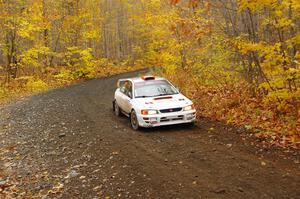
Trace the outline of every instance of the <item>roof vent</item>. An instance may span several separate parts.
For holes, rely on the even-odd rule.
[[[153,76],[142,76],[141,79],[146,80],[144,81],[149,80],[155,80],[155,77]]]

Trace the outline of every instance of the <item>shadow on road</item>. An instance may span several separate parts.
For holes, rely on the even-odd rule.
[[[175,131],[185,130],[186,131],[193,130],[197,128],[196,126],[192,126],[189,124],[178,124],[174,125],[170,125],[157,127],[147,128],[142,128],[138,131],[141,133],[169,133]]]

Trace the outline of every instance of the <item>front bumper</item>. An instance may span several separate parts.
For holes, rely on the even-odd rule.
[[[192,110],[188,111],[183,111],[168,113],[163,113],[152,115],[144,115],[138,114],[137,116],[139,123],[140,126],[146,128],[159,126],[172,125],[177,124],[190,123],[194,122],[196,119],[196,110]]]

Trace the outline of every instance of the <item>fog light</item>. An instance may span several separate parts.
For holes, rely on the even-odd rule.
[[[150,123],[155,124],[153,123],[157,123],[157,118],[150,118]]]
[[[190,120],[194,118],[194,114],[192,112],[191,114],[187,114],[186,116],[187,120]]]

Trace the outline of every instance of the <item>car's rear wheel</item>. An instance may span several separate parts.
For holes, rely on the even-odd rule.
[[[131,125],[134,130],[138,130],[139,129],[139,125],[137,117],[136,112],[133,110],[130,115],[130,119]]]
[[[120,116],[121,114],[120,108],[117,103],[115,99],[115,101],[113,103],[114,112],[116,116]]]

